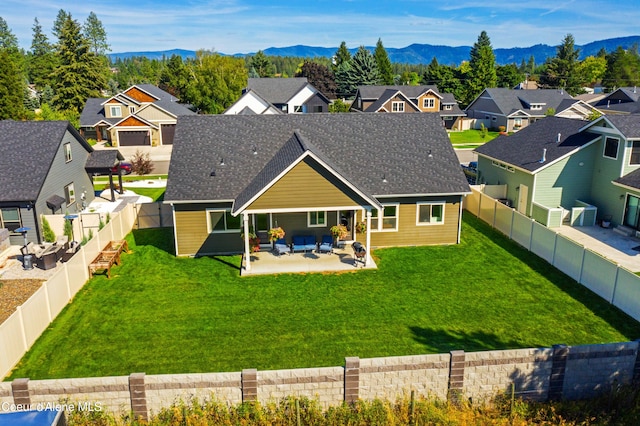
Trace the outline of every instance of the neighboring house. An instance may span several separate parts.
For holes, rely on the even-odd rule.
[[[487,128],[498,129],[504,125],[506,132],[511,132],[521,130],[536,121],[549,115],[586,120],[599,111],[592,106],[582,101],[574,99],[567,93],[562,90],[550,89],[528,90],[514,90],[506,88],[490,88],[483,91],[466,109],[467,120],[473,120],[472,127],[479,128],[481,123]]]
[[[478,183],[490,185],[506,185],[505,198],[511,201],[517,210],[548,226],[558,226],[568,219],[572,225],[589,225],[598,220],[626,226],[633,230],[640,230],[640,114],[628,115],[603,116],[591,122],[551,117],[540,120],[518,133],[508,136],[501,136],[478,148]]]
[[[535,90],[539,89],[537,81],[531,80],[525,80],[514,87],[514,90]]]
[[[3,154],[0,158],[0,228],[8,228],[11,233],[10,240],[12,245],[23,245],[23,237],[13,231],[22,227],[31,228],[27,234],[29,241],[39,243],[43,240],[40,215],[76,213],[84,209],[95,197],[90,173],[108,173],[109,168],[117,163],[119,152],[112,150],[106,154],[98,154],[67,121],[43,121],[21,122],[6,120],[0,122],[0,150]]]
[[[461,199],[471,191],[438,114],[302,114],[298,115],[205,116],[181,117],[178,123],[169,171],[169,179],[164,201],[173,207],[176,253],[180,256],[244,252],[249,249],[248,242],[240,238],[240,231],[252,225],[259,235],[278,225],[285,230],[288,244],[295,235],[313,235],[319,240],[333,225],[346,222],[353,239],[357,222],[369,223],[365,237],[368,247],[455,244],[460,241]]]
[[[155,146],[172,144],[177,118],[186,115],[196,115],[183,104],[178,103],[178,99],[155,86],[148,84],[137,84],[109,98],[88,98],[80,117],[80,132],[85,137],[108,141],[114,146],[135,146],[150,145]]]
[[[226,110],[223,114],[232,115],[271,114],[283,113],[287,114],[310,113],[319,113],[328,112],[328,107],[330,100],[309,83],[306,77],[299,77],[295,78],[249,78],[247,86],[243,91],[241,98]]]
[[[465,113],[461,110],[452,94],[446,93],[439,93],[437,87],[433,85],[412,86],[408,85],[398,86],[359,86],[351,109],[362,112],[389,112],[394,113],[417,112],[438,112],[446,128],[460,130]]]
[[[640,113],[640,90],[635,87],[622,87],[608,94],[597,102],[595,106],[605,114],[621,114]]]

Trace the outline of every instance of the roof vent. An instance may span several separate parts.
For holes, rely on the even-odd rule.
[[[543,152],[542,157],[539,162],[540,163],[544,163],[546,160],[546,151],[547,151],[545,147],[543,150]]]
[[[387,183],[388,182],[386,178],[386,176],[384,173],[382,177],[382,182],[385,183]]]
[[[558,133],[557,136],[556,143],[560,143],[561,139],[561,133]]]
[[[221,157],[219,165],[222,166],[226,165],[225,164],[224,161],[225,160]]]
[[[210,177],[212,177],[216,176],[216,171],[214,167],[210,173]]]
[[[634,85],[633,92],[634,94],[637,93],[636,85],[635,87]]]
[[[609,108],[610,104],[610,100],[607,100],[607,108]]]
[[[433,158],[432,150],[430,148],[429,150],[428,157],[431,158]]]
[[[253,146],[252,151],[253,155],[257,155],[257,147],[255,146]]]

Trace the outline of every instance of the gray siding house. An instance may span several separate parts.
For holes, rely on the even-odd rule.
[[[79,212],[95,198],[91,179],[84,167],[94,150],[67,121],[18,122],[10,120],[0,121],[0,150],[3,154],[0,158],[0,228],[6,228],[11,232],[10,241],[12,245],[23,245],[22,235],[14,231],[21,227],[31,228],[27,235],[29,240],[37,243],[43,241],[40,216],[44,214],[62,214]]]

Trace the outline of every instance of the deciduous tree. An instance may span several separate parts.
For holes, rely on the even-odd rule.
[[[298,76],[302,77],[306,77],[310,84],[320,91],[323,95],[330,99],[334,99],[336,97],[337,87],[334,75],[327,66],[311,61],[305,61],[302,66]]]
[[[638,53],[638,47],[634,46],[632,49],[626,50],[621,47],[619,47],[613,52],[607,56],[607,68],[603,78],[603,83],[608,89],[612,90],[618,87],[628,87],[640,85],[640,56]]]

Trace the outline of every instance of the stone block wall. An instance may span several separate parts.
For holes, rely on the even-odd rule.
[[[298,397],[305,397],[319,401],[322,407],[326,408],[344,400],[344,367],[327,367],[325,368],[312,368],[283,370],[257,371],[257,399],[263,403],[279,401],[289,396]]]
[[[428,397],[433,396],[444,400],[447,396],[450,356],[449,354],[435,354],[433,355],[422,355],[360,359],[360,398],[366,400],[378,398],[394,401],[399,398],[408,397],[412,390],[417,395]]]
[[[570,347],[566,367],[563,389],[563,397],[569,399],[590,397],[607,391],[616,384],[630,383],[633,377],[635,364],[638,358],[638,342],[631,342],[594,345],[589,345]]]
[[[145,376],[145,381],[147,408],[151,413],[157,413],[164,407],[168,407],[172,404],[181,401],[188,403],[195,398],[200,401],[211,400],[225,402],[235,405],[242,402],[241,373],[212,373],[190,374],[156,375]]]
[[[535,348],[467,353],[461,350],[440,354],[361,359],[357,357],[346,358],[344,366],[266,371],[247,369],[241,372],[161,375],[147,376],[143,373],[134,373],[129,376],[50,380],[15,379],[12,383],[0,383],[0,411],[14,411],[23,407],[37,409],[46,404],[62,404],[77,410],[97,409],[120,413],[132,413],[134,417],[144,419],[181,400],[189,404],[194,398],[203,402],[209,400],[234,405],[244,401],[277,402],[287,397],[305,397],[317,400],[323,408],[359,400],[385,399],[392,401],[407,397],[414,391],[417,396],[432,397],[455,402],[463,398],[477,402],[500,393],[509,393],[513,384],[516,397],[540,400],[588,398],[607,391],[617,384],[640,384],[640,341],[620,343],[577,346],[556,345],[552,348]]]
[[[547,398],[552,365],[553,349],[540,349],[530,348],[526,349],[465,353],[464,394],[475,399],[483,399],[492,397],[501,392],[510,392],[513,383],[516,396],[528,399],[543,400]]]

